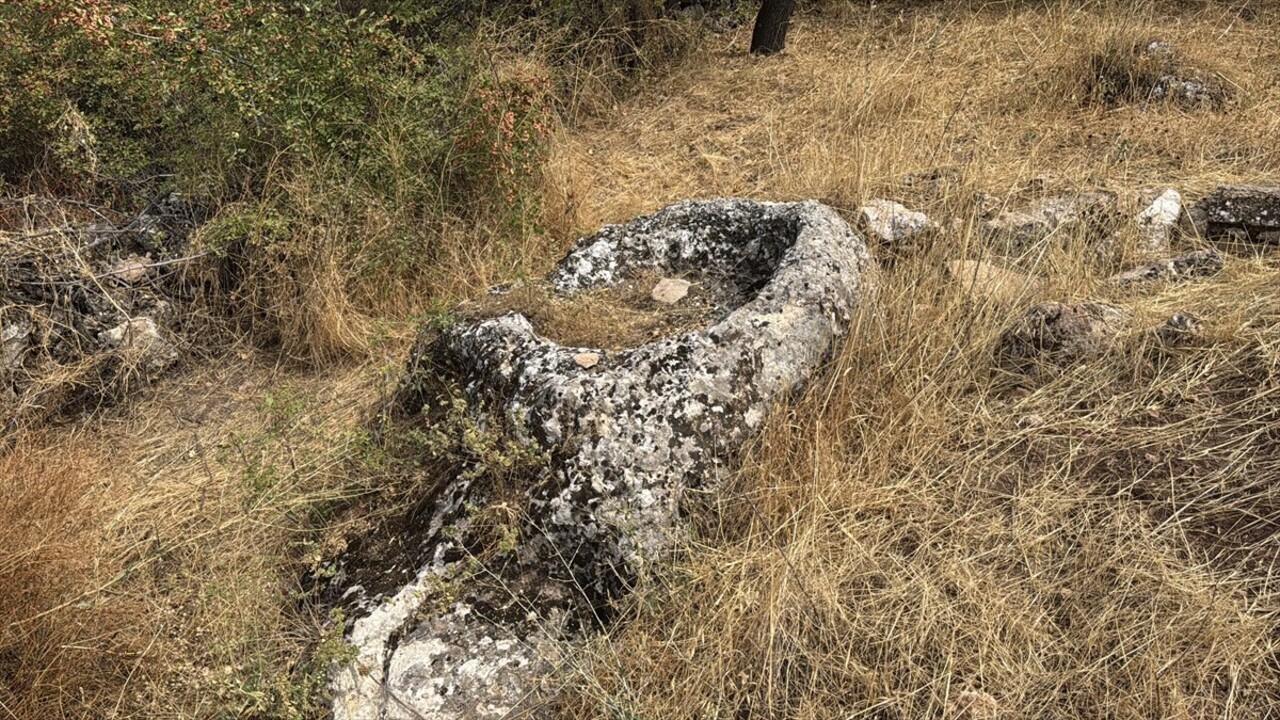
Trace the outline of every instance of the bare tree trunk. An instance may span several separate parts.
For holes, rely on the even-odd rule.
[[[784,50],[790,19],[795,7],[795,0],[764,0],[755,23],[750,50],[752,54],[770,55]]]

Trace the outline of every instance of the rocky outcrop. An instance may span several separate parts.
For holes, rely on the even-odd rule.
[[[715,279],[728,289],[720,318],[688,333],[623,351],[561,346],[539,335],[523,315],[509,314],[452,328],[419,344],[412,354],[407,381],[394,401],[401,412],[412,414],[437,401],[430,388],[444,382],[458,389],[477,419],[510,427],[520,443],[545,451],[551,459],[521,496],[517,539],[482,562],[483,588],[467,588],[441,608],[438,587],[463,572],[475,572],[469,517],[488,500],[465,472],[431,498],[423,564],[413,582],[386,598],[365,598],[349,633],[360,657],[334,675],[334,716],[339,720],[383,718],[487,718],[529,708],[548,692],[543,685],[562,643],[590,630],[609,606],[683,539],[682,504],[690,488],[714,488],[745,441],[762,426],[772,406],[800,388],[837,346],[856,307],[871,289],[872,266],[864,242],[831,209],[813,202],[780,204],[735,200],[682,203],[582,239],[548,276],[549,283],[566,295],[611,285],[638,271]],[[358,586],[347,593],[348,602],[361,597]]]

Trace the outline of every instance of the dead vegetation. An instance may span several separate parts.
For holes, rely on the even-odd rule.
[[[993,247],[977,230],[990,213],[1064,189],[1176,187],[1193,198],[1220,183],[1272,178],[1280,168],[1280,16],[1263,5],[1247,18],[1218,3],[899,4],[844,4],[796,21],[786,54],[763,60],[746,56],[747,30],[711,37],[668,78],[609,112],[598,108],[556,135],[542,193],[549,235],[521,234],[510,244],[496,228],[449,228],[432,277],[392,290],[411,308],[436,310],[551,260],[569,236],[689,197],[817,198],[850,212],[865,198],[890,196],[945,223],[939,240],[895,262],[832,369],[791,408],[775,416],[731,488],[690,502],[697,538],[669,572],[635,594],[619,626],[566,668],[563,717],[792,718],[1270,717],[1280,704],[1276,520],[1280,489],[1280,268],[1273,256],[1230,257],[1223,273],[1194,282],[1125,290],[1104,281],[1138,258],[1126,229],[1102,255],[1086,232],[1063,233],[1001,263],[1036,280],[1003,298],[964,288],[944,271],[950,261],[988,259]],[[268,314],[266,330],[301,339],[285,353],[314,367],[279,366],[247,347],[147,391],[136,405],[20,440],[0,458],[0,714],[9,717],[321,717],[325,661],[340,651],[301,598],[297,577],[334,551],[319,533],[347,534],[342,522],[374,523],[412,493],[376,493],[394,470],[357,430],[403,360],[406,333],[366,315],[349,268],[316,256],[296,268],[284,257],[270,260],[284,290],[245,296]],[[1131,309],[1135,325],[1103,356],[1032,379],[995,369],[991,353],[1000,331],[1033,301],[1101,300]],[[1092,58],[1155,39],[1221,71],[1233,99],[1219,108],[1143,102],[1088,103],[1098,71]],[[560,341],[608,347],[679,329],[654,319],[638,294],[564,306],[532,285],[482,312],[527,310]],[[315,248],[337,235],[397,232],[373,207],[364,226],[345,229],[315,196]],[[1167,344],[1153,330],[1176,312],[1196,315],[1205,329],[1184,345]],[[331,515],[335,502],[369,510]]]

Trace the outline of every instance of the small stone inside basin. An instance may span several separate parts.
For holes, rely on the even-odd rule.
[[[654,287],[651,293],[653,300],[669,305],[674,304],[686,297],[691,286],[689,281],[676,278],[663,278]]]

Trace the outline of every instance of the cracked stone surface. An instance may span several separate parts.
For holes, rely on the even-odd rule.
[[[591,621],[655,566],[686,536],[682,505],[689,488],[715,489],[745,441],[761,427],[773,405],[797,392],[838,346],[858,305],[871,290],[872,263],[863,240],[831,209],[815,202],[789,203],[717,200],[681,203],[579,240],[547,278],[559,292],[567,294],[612,285],[639,271],[718,280],[734,288],[739,304],[704,328],[623,351],[561,346],[539,336],[526,318],[515,313],[454,327],[419,343],[411,355],[409,378],[395,400],[401,411],[412,414],[430,402],[430,377],[444,377],[463,390],[472,413],[505,420],[526,444],[547,450],[552,460],[524,494],[519,542],[484,562],[484,571],[504,592],[467,591],[446,610],[430,609],[440,583],[458,573],[467,536],[468,510],[486,501],[464,478],[442,487],[432,503],[430,557],[414,581],[390,597],[369,603],[349,631],[360,657],[333,675],[335,719],[500,717],[509,712],[533,713],[555,690],[546,686],[560,649],[599,625]],[[589,352],[600,359],[589,368],[576,359]]]

